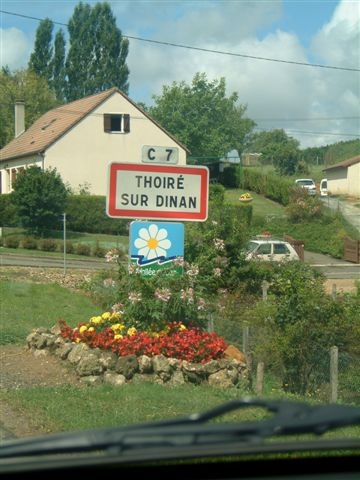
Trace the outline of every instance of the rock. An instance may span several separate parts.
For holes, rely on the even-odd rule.
[[[226,358],[231,358],[236,360],[241,363],[246,364],[247,362],[245,354],[238,349],[233,345],[229,345],[226,349],[224,353]]]

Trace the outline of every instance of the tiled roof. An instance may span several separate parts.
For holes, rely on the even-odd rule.
[[[56,141],[64,135],[70,129],[107,99],[115,93],[119,93],[138,109],[139,107],[117,88],[115,87],[104,91],[57,107],[45,113],[20,135],[11,141],[0,150],[0,162],[10,159],[25,156],[37,154],[43,152]],[[144,112],[143,113],[154,123],[186,150],[186,148],[182,145]]]
[[[323,169],[323,171],[327,171],[338,168],[343,168],[348,167],[355,164],[360,162],[360,155],[359,155],[357,156],[356,156],[333,165],[331,165]]]

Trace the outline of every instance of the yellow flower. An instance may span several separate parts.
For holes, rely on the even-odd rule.
[[[90,318],[90,323],[95,325],[99,325],[102,321],[102,317],[100,316],[95,316]]]
[[[134,327],[130,327],[127,331],[127,335],[132,336],[136,334],[137,332],[136,328]]]
[[[117,324],[113,324],[110,328],[115,332],[116,331],[120,331],[120,332],[126,327],[122,324],[118,323]]]
[[[104,312],[101,316],[102,319],[105,320],[109,320],[111,316],[111,313],[109,312]]]
[[[80,334],[81,333],[85,332],[88,328],[86,325],[82,325],[79,330]]]
[[[186,326],[182,324],[179,326],[179,331],[181,331],[186,330]]]
[[[88,328],[88,330],[89,332],[93,332],[95,330],[94,327],[93,328],[92,326]]]
[[[117,340],[121,339],[124,337],[120,334],[116,334],[115,336],[114,334],[114,339]]]
[[[243,193],[240,197],[240,199],[247,199],[252,198],[250,194],[251,193],[245,192],[247,193]]]

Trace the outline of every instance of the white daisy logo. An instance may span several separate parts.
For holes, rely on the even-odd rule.
[[[156,224],[152,224],[147,228],[140,228],[138,234],[139,236],[134,242],[135,247],[138,249],[138,255],[142,256],[148,260],[152,260],[159,257],[166,257],[166,252],[171,246],[171,241],[167,237],[169,232],[164,228],[160,228],[160,230]]]

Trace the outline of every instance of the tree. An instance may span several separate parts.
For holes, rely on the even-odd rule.
[[[27,67],[40,77],[44,78],[50,86],[53,75],[51,65],[53,54],[52,39],[53,23],[48,17],[40,22],[38,29],[37,27],[34,50],[31,54]]]
[[[17,213],[23,227],[33,234],[43,236],[47,230],[53,229],[59,226],[59,222],[66,206],[68,192],[60,176],[55,169],[42,170],[40,167],[32,166],[18,174],[14,184],[14,189],[11,195],[12,201],[17,209]]]
[[[129,87],[128,80],[129,70],[126,64],[126,60],[128,53],[129,44],[128,40],[123,38],[121,32],[116,26],[116,21],[107,2],[97,3],[94,7],[80,2],[75,8],[73,15],[69,21],[68,26],[70,38],[70,45],[66,61],[67,85],[67,100],[72,101],[107,89],[116,86],[126,94]]]
[[[54,55],[52,61],[52,73],[51,88],[55,91],[56,97],[59,101],[64,101],[66,96],[66,79],[65,60],[66,56],[65,51],[65,40],[63,31],[59,30],[55,37],[54,51]]]
[[[225,79],[208,81],[205,73],[196,73],[190,86],[183,82],[174,82],[169,86],[163,86],[162,95],[152,97],[156,104],[149,108],[149,112],[160,124],[165,125],[167,130],[179,139],[190,151],[193,157],[212,158],[225,156],[230,150],[235,149],[240,153],[243,149],[245,139],[255,125],[253,121],[244,117],[247,108],[242,105],[237,105],[238,96],[235,92],[226,98]]]
[[[269,368],[274,367],[277,372],[281,371],[283,388],[286,392],[303,395],[313,393],[324,383],[324,378],[320,374],[328,369],[330,348],[334,345],[341,345],[344,351],[359,344],[359,329],[354,329],[353,315],[356,307],[358,310],[358,299],[355,295],[351,297],[337,298],[325,294],[323,275],[313,269],[310,265],[300,262],[289,262],[285,264],[274,264],[270,282],[269,295],[266,303],[261,301],[251,312],[257,326],[258,338],[253,340],[256,350],[255,357],[267,360]]]
[[[263,164],[272,164],[279,173],[285,175],[291,175],[295,173],[300,159],[299,143],[296,139],[289,137],[283,129],[278,129],[270,131],[255,133],[250,138],[246,148],[247,152],[261,153],[260,159]]]
[[[19,70],[12,73],[5,67],[0,73],[0,103],[2,107],[0,110],[0,149],[14,138],[14,128],[15,122],[14,118],[15,104],[16,100],[23,100],[25,103],[25,129],[30,125],[45,112],[56,106],[57,102],[54,94],[50,89],[46,80],[37,76],[33,71],[27,70]]]

